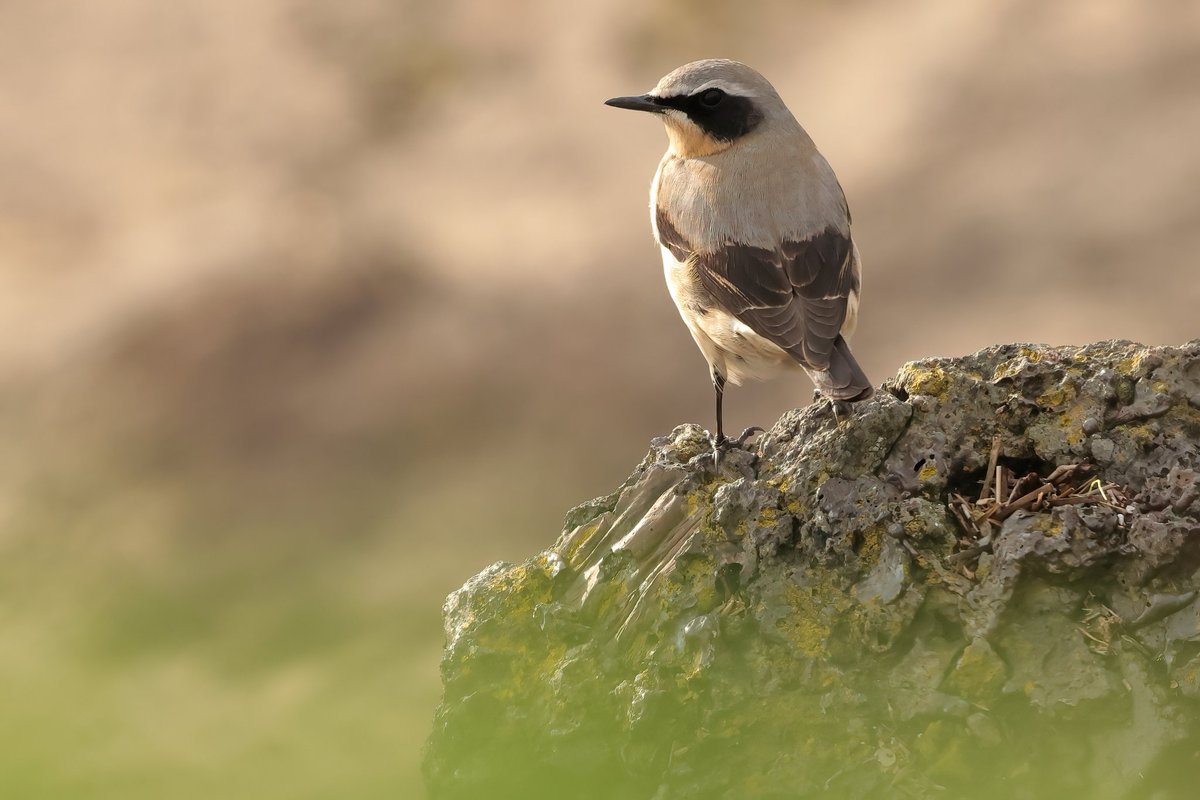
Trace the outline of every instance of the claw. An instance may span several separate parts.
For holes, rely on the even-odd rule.
[[[713,454],[714,464],[719,464],[721,452],[722,453],[732,449],[739,449],[745,447],[747,440],[759,433],[763,432],[763,428],[756,426],[752,426],[745,429],[737,438],[731,439],[722,435],[721,437],[709,437],[713,448]]]
[[[853,403],[845,400],[839,400],[828,398],[818,390],[814,390],[812,403],[828,402],[832,416],[834,417],[835,422],[839,427],[843,421],[851,416]]]
[[[733,445],[739,448],[744,447],[748,439],[755,435],[763,432],[762,428],[758,426],[752,426],[747,428],[734,440],[732,440]]]

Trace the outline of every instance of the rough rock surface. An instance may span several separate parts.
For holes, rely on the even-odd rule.
[[[1200,339],[1178,348],[1109,341],[1075,349],[1008,344],[966,357],[913,362],[839,424],[822,404],[787,413],[752,446],[712,463],[705,432],[688,424],[661,438],[619,490],[569,511],[564,531],[553,547],[519,565],[495,563],[447,599],[443,697],[425,759],[433,798],[522,797],[605,798],[983,797],[1194,798],[1200,775],[1200,417]],[[1048,476],[1062,465],[1083,465],[1095,479],[1090,493],[1049,507],[1040,501],[981,527],[992,532],[982,542],[949,510],[953,497],[979,497],[997,434],[1000,467],[1012,475]]]

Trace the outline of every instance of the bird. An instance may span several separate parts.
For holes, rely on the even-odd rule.
[[[750,427],[734,440],[724,436],[722,406],[725,384],[767,379],[781,372],[804,370],[839,420],[851,403],[871,398],[874,389],[846,342],[856,326],[861,288],[861,258],[851,234],[851,217],[846,198],[833,170],[768,80],[746,64],[724,58],[689,62],[666,75],[647,94],[610,98],[605,105],[655,114],[664,122],[669,144],[650,186],[651,229],[660,248],[668,291],[708,365],[716,400],[716,434],[711,436],[715,455],[731,447],[740,447],[762,428]]]

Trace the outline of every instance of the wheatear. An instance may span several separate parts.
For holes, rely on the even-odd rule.
[[[748,66],[728,59],[690,62],[667,75],[646,95],[611,98],[606,105],[660,114],[670,142],[650,188],[651,227],[661,248],[667,285],[682,317],[708,363],[716,395],[716,447],[732,444],[723,433],[722,400],[726,380],[738,385],[747,379],[762,379],[781,369],[804,368],[819,391],[835,404],[871,397],[873,386],[855,360],[845,339],[855,326],[861,281],[859,256],[850,231],[851,220],[844,194],[831,168],[768,81]],[[758,428],[751,428],[733,443],[739,445]]]

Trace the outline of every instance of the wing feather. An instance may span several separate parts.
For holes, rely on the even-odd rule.
[[[851,256],[853,249],[849,236],[831,227],[803,241],[786,241],[776,250],[729,243],[714,252],[696,252],[679,233],[663,209],[659,207],[655,217],[660,240],[679,261],[690,261],[701,284],[722,307],[757,333],[782,348],[805,367],[828,371],[847,314],[851,293],[857,291],[857,272]]]

